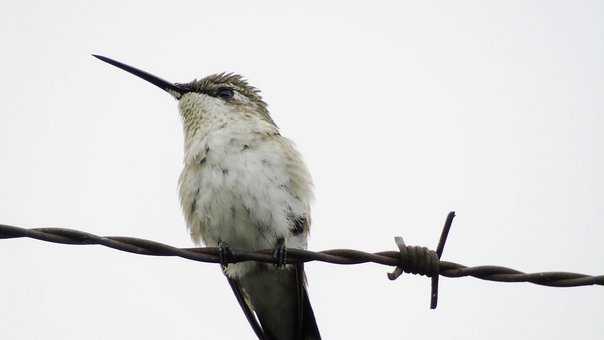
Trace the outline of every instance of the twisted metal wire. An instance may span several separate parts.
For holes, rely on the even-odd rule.
[[[604,286],[604,275],[591,276],[584,274],[568,272],[547,272],[527,273],[501,266],[486,265],[469,267],[453,262],[440,260],[448,233],[454,216],[453,211],[448,215],[436,252],[423,247],[407,246],[400,237],[394,238],[400,251],[384,251],[372,253],[349,249],[335,249],[316,252],[300,249],[288,248],[286,262],[292,264],[302,262],[317,261],[342,265],[349,265],[365,263],[373,263],[396,267],[395,271],[387,276],[392,280],[400,276],[403,272],[427,276],[432,279],[431,308],[435,308],[438,288],[438,276],[456,278],[469,276],[484,280],[500,282],[526,282],[549,287],[572,287],[592,285]],[[219,247],[179,248],[158,242],[139,238],[119,236],[101,236],[77,230],[64,228],[34,228],[30,229],[0,224],[0,239],[29,238],[55,243],[75,245],[99,245],[130,253],[153,256],[175,256],[195,261],[213,263],[233,263],[245,261],[254,261],[274,263],[273,250],[269,249],[252,252],[231,249],[232,254],[226,259],[220,257]]]

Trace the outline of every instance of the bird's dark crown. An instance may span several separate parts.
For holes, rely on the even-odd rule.
[[[207,76],[197,81],[197,79],[185,84],[176,84],[192,92],[201,93],[214,97],[220,98],[230,105],[237,106],[259,114],[259,116],[273,125],[276,125],[270,116],[267,105],[263,100],[260,94],[260,90],[250,85],[247,80],[240,75],[232,73],[226,73],[225,72]],[[244,100],[238,99],[231,91],[231,96],[223,97],[225,89],[229,89],[239,94],[248,100]]]
[[[207,76],[199,80],[196,79],[189,83],[183,84],[195,92],[203,93],[212,96],[217,96],[218,91],[226,87],[231,89],[248,98],[252,102],[256,104],[260,107],[266,110],[267,105],[263,100],[258,89],[250,85],[247,80],[240,75],[232,73],[226,73],[224,72]]]

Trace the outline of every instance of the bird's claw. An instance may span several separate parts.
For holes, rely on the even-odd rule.
[[[225,271],[233,257],[233,254],[230,248],[228,243],[223,241],[219,241],[218,248],[219,261],[223,271]]]
[[[285,246],[284,241],[283,239],[279,239],[275,248],[272,255],[273,257],[275,267],[280,268],[284,267],[286,265],[287,261],[287,249]]]

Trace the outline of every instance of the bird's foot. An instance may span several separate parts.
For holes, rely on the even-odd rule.
[[[218,246],[219,259],[221,267],[224,273],[228,266],[230,261],[233,257],[233,254],[230,248],[228,243],[223,241],[219,241]]]
[[[286,265],[287,261],[287,249],[285,246],[285,242],[283,238],[281,238],[277,240],[277,244],[274,250],[272,255],[273,257],[275,267],[280,268],[284,267]]]

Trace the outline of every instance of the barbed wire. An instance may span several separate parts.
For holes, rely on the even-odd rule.
[[[317,252],[292,248],[287,248],[286,262],[290,264],[315,261],[344,265],[371,263],[397,267],[393,273],[388,273],[388,277],[393,281],[404,272],[427,276],[432,279],[431,308],[436,308],[438,289],[438,276],[456,278],[469,276],[484,280],[500,282],[526,282],[549,287],[572,287],[592,285],[604,286],[604,275],[593,276],[584,274],[560,271],[527,273],[501,266],[487,265],[469,267],[458,263],[440,260],[450,227],[455,215],[453,211],[448,214],[436,252],[423,247],[405,245],[401,236],[394,239],[400,251],[384,251],[371,253],[350,249],[334,249]],[[77,230],[64,228],[26,228],[0,224],[0,239],[29,238],[55,243],[74,245],[99,245],[130,253],[152,256],[175,256],[195,261],[213,263],[233,263],[245,261],[253,261],[275,263],[272,249],[253,251],[231,250],[227,258],[221,257],[220,249],[216,247],[179,248],[158,242],[139,238],[119,236],[101,236]]]

